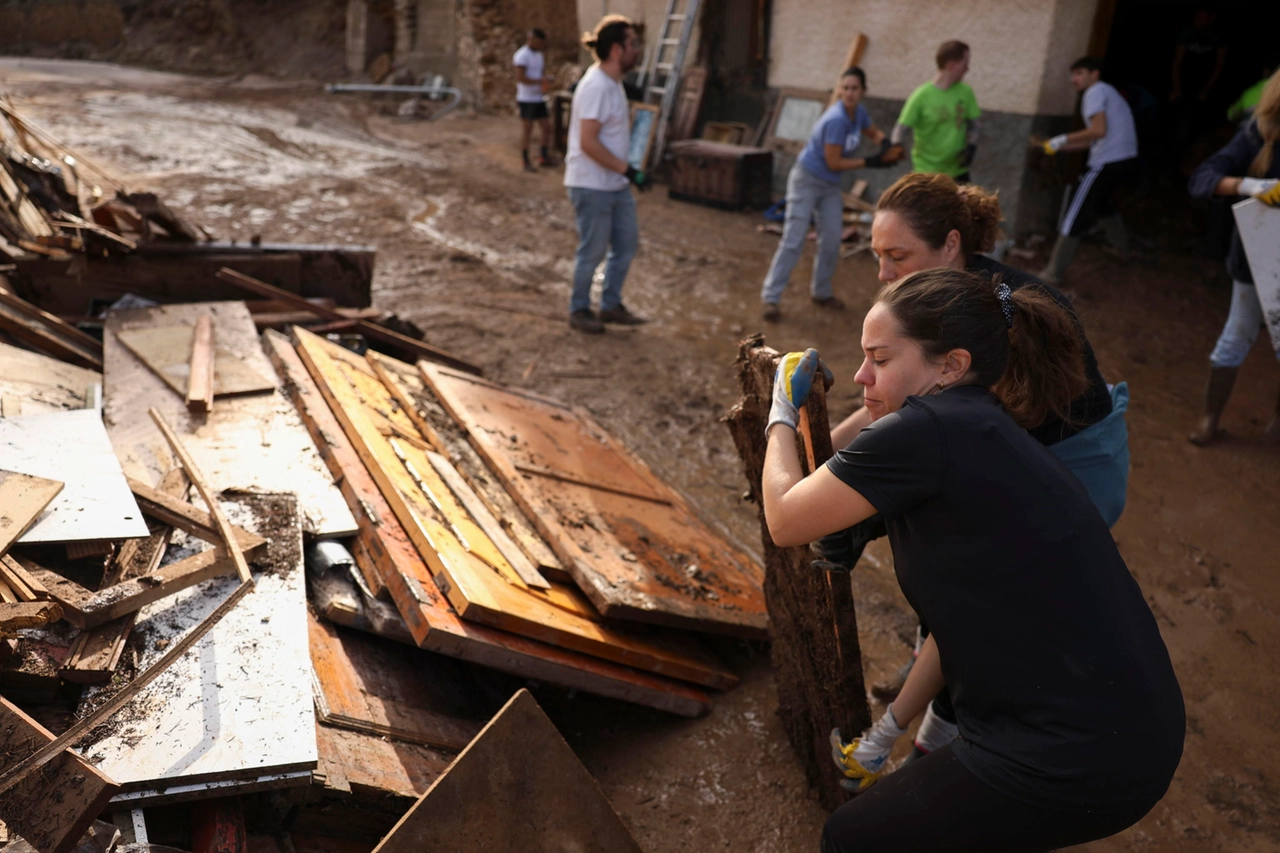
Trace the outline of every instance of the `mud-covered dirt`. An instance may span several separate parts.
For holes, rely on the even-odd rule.
[[[745,481],[721,416],[737,395],[732,362],[737,339],[759,327],[757,292],[777,239],[756,233],[757,215],[720,212],[668,200],[661,189],[639,198],[641,248],[624,293],[628,305],[654,322],[590,338],[569,331],[564,320],[576,233],[558,171],[521,172],[514,120],[457,116],[436,124],[396,123],[357,101],[328,97],[313,88],[221,83],[125,71],[8,62],[0,66],[2,85],[31,116],[136,186],[158,190],[174,206],[226,238],[375,243],[379,249],[374,301],[421,325],[430,340],[482,364],[491,378],[579,403],[741,541],[759,551],[754,506],[740,502]],[[1203,451],[1187,443],[1212,345],[1229,303],[1220,265],[1166,239],[1158,262],[1119,267],[1086,245],[1075,268],[1079,307],[1108,380],[1130,382],[1133,469],[1127,510],[1114,535],[1153,608],[1181,679],[1189,714],[1185,756],[1169,794],[1138,826],[1085,850],[1258,851],[1280,849],[1280,745],[1276,669],[1280,659],[1280,524],[1280,451],[1258,438],[1274,407],[1279,372],[1261,340],[1245,367],[1224,423],[1230,438]],[[747,645],[720,643],[743,680],[702,720],[687,721],[580,695],[541,690],[539,696],[647,851],[731,849],[766,851],[815,850],[824,815],[808,791],[774,714],[776,695],[766,655]],[[811,307],[805,289],[810,253],[783,300],[784,322],[766,333],[778,350],[818,346],[838,377],[830,399],[836,415],[853,406],[860,317],[876,289],[874,264],[865,254],[842,262],[834,286],[851,310],[841,315]],[[912,622],[895,584],[887,546],[877,541],[854,574],[868,684],[886,678],[906,659]]]

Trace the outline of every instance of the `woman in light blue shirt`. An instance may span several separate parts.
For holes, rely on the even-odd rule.
[[[842,172],[864,168],[882,168],[890,166],[902,157],[902,147],[889,145],[886,134],[875,126],[861,101],[865,93],[865,74],[860,68],[851,67],[842,76],[838,100],[819,119],[806,146],[790,172],[787,187],[784,231],[762,288],[763,319],[776,323],[781,317],[779,302],[800,255],[811,220],[816,220],[818,244],[811,285],[811,299],[821,307],[837,310],[845,308],[843,302],[832,294],[832,280],[837,262],[843,225]],[[864,137],[882,146],[879,153],[865,158],[852,156]]]

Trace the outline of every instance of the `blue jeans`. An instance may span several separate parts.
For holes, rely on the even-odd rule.
[[[1254,343],[1264,322],[1263,310],[1254,285],[1233,281],[1233,295],[1228,318],[1210,356],[1212,367],[1241,367]],[[1276,355],[1280,359],[1280,349]]]
[[[1130,460],[1127,428],[1125,417],[1129,401],[1128,383],[1120,382],[1111,389],[1113,410],[1106,418],[1089,426],[1075,435],[1047,447],[1083,484],[1109,527],[1117,522],[1126,505]]]
[[[825,181],[813,176],[798,163],[790,171],[787,185],[785,223],[783,233],[761,291],[762,302],[777,305],[803,249],[810,221],[816,213],[817,251],[810,288],[813,299],[824,299],[832,296],[832,279],[837,265],[843,225],[843,199],[840,184]]]
[[[595,270],[608,251],[600,308],[605,311],[621,305],[621,292],[630,265],[638,249],[639,239],[635,201],[629,187],[614,192],[577,187],[568,187],[568,195],[575,212],[580,239],[576,253],[570,313],[590,308],[590,289]]]

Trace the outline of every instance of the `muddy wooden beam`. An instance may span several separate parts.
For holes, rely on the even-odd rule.
[[[9,632],[17,629],[38,627],[59,620],[63,615],[63,609],[57,601],[29,601],[27,602],[5,603],[0,604],[0,632]]]
[[[218,529],[209,513],[175,497],[147,486],[139,481],[128,478],[129,485],[143,513],[205,541],[215,543],[220,541]],[[241,550],[247,559],[255,557],[266,543],[264,538],[242,528],[233,526]]]
[[[761,482],[767,441],[765,432],[778,353],[764,346],[763,336],[754,336],[740,344],[737,366],[743,395],[725,419],[744,465],[752,499],[761,510],[759,515],[766,572],[764,585],[773,642],[772,654],[779,695],[779,714],[789,740],[826,808],[835,809],[849,797],[838,784],[842,777],[830,757],[829,734],[837,726],[846,736],[853,737],[871,724],[850,591],[833,586],[832,581],[848,586],[848,575],[833,575],[811,568],[812,555],[806,547],[777,548],[764,521]],[[829,455],[829,424],[822,395],[818,393],[807,410],[812,432],[828,436],[824,457],[818,447],[813,460],[819,465]],[[807,452],[800,448],[802,465],[807,468]]]
[[[103,367],[102,343],[50,313],[48,313],[0,287],[0,329],[29,344],[33,344],[60,359],[100,371]]]
[[[419,340],[398,333],[365,320],[351,320],[334,309],[329,309],[309,302],[304,298],[225,267],[217,273],[219,279],[266,298],[282,301],[301,311],[306,311],[327,320],[338,322],[352,322],[354,329],[369,338],[391,346],[410,354],[412,358],[420,358],[447,365],[479,376],[483,372],[478,366],[460,357]]]

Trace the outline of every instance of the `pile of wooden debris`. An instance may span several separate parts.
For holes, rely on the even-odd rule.
[[[639,849],[590,778],[527,692],[514,696],[482,731],[483,721],[524,683],[544,683],[687,716],[701,715],[737,678],[714,655],[702,636],[767,637],[761,569],[586,413],[563,403],[485,380],[473,364],[378,322],[340,263],[328,280],[311,268],[303,282],[270,257],[249,255],[209,272],[219,289],[255,300],[185,301],[193,286],[120,265],[107,277],[81,276],[74,289],[20,266],[78,252],[102,261],[138,255],[133,246],[202,237],[198,229],[135,193],[77,209],[88,194],[67,154],[26,167],[34,131],[9,110],[0,231],[16,264],[0,284],[0,817],[11,851],[108,853],[118,843],[164,845],[195,851],[264,849],[364,850]],[[60,316],[72,292],[81,305],[109,305],[84,316]],[[312,257],[351,258],[363,249],[328,246]],[[494,766],[511,785],[493,791]],[[263,263],[283,275],[258,277]]]

